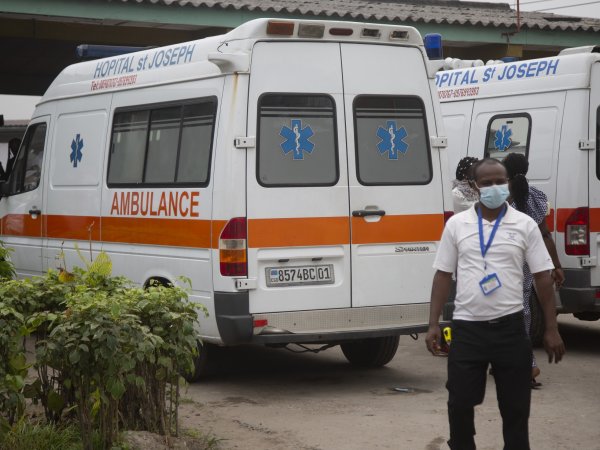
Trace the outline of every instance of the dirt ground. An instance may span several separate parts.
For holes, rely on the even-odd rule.
[[[417,341],[403,336],[397,355],[387,367],[375,370],[354,369],[348,364],[338,347],[319,354],[294,354],[284,350],[258,347],[243,347],[222,350],[219,354],[219,372],[206,381],[190,385],[184,395],[181,416],[183,428],[194,432],[211,433],[221,439],[220,449],[305,450],[425,449],[434,450],[447,448],[448,429],[446,411],[446,359],[428,355],[422,334]],[[535,350],[542,373],[538,380],[544,385],[533,392],[530,425],[531,448],[543,450],[600,449],[600,322],[582,322],[570,316],[559,316],[560,330],[567,347],[567,357],[558,365],[547,363],[543,349]],[[485,402],[476,409],[477,446],[480,450],[502,449],[501,422],[496,402],[494,379],[489,376]]]

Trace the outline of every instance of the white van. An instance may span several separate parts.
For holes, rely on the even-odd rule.
[[[509,152],[525,153],[529,162],[528,180],[546,193],[551,207],[547,222],[553,234],[566,281],[557,298],[557,310],[561,313],[572,313],[581,320],[598,320],[600,316],[600,268],[597,263],[600,240],[600,141],[600,48],[591,46],[564,50],[556,57],[475,67],[468,67],[471,63],[457,60],[446,62],[463,68],[438,72],[436,79],[448,141],[448,160],[452,171],[463,156],[504,158]],[[538,305],[534,300],[534,336],[538,341],[542,328]]]
[[[64,69],[48,89],[36,109],[0,203],[1,239],[15,250],[13,260],[20,276],[39,274],[56,265],[55,256],[63,249],[69,267],[78,264],[75,246],[107,251],[116,272],[144,285],[153,280],[173,284],[179,275],[192,279],[192,299],[208,306],[209,318],[200,317],[201,338],[208,344],[227,345],[246,343],[281,345],[293,343],[341,344],[350,362],[368,366],[384,365],[394,357],[399,335],[425,331],[428,320],[433,256],[442,231],[449,200],[447,168],[436,89],[420,35],[414,28],[345,22],[256,19],[224,35],[77,64]]]

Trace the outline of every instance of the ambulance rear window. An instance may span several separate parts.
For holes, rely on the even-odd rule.
[[[133,110],[116,111],[114,118],[108,176],[108,186],[133,186],[204,186],[208,184],[211,155],[216,109],[216,99],[211,98],[201,101],[182,104],[146,107]]]
[[[520,153],[528,157],[530,135],[531,129],[531,118],[529,114],[519,113],[520,114],[502,115],[497,115],[491,118],[488,125],[486,141],[485,156],[501,160],[511,153]]]
[[[338,162],[335,107],[333,99],[326,95],[312,94],[264,94],[259,100],[257,175],[258,181],[261,185],[270,187],[281,186],[330,186],[336,184],[339,176]]]
[[[421,98],[410,96],[379,96],[365,95],[356,97],[354,101],[354,115],[355,143],[357,162],[357,177],[362,185],[411,185],[428,184],[432,178],[432,168],[424,106]]]

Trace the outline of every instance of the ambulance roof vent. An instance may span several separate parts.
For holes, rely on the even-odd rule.
[[[570,48],[565,49],[559,52],[559,55],[564,56],[564,55],[568,55],[586,53],[600,53],[600,46],[597,46],[591,45],[589,46],[585,46]]]

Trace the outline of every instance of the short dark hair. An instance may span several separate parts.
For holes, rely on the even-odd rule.
[[[503,167],[505,167],[503,163],[500,161],[494,158],[485,158],[481,160],[480,160],[473,165],[473,170],[472,174],[475,181],[477,180],[477,173],[480,167],[484,165],[497,164]]]
[[[21,139],[17,138],[13,138],[8,141],[8,145],[9,149],[15,153],[16,153],[19,148],[21,143]]]

